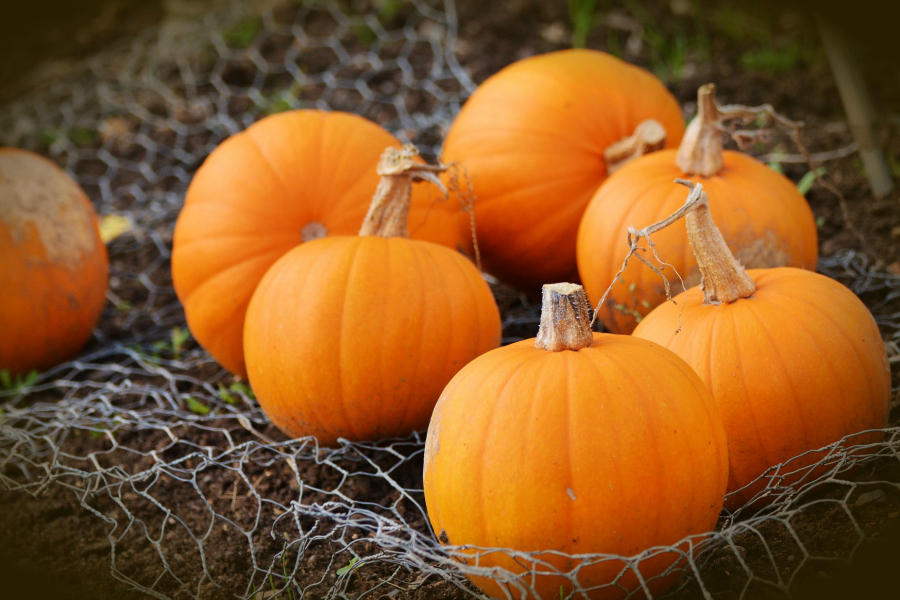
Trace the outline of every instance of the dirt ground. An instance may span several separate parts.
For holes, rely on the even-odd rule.
[[[783,115],[807,122],[802,140],[813,154],[845,148],[853,141],[841,108],[840,99],[811,21],[791,8],[760,13],[733,3],[680,14],[679,2],[655,2],[607,10],[604,19],[587,37],[588,48],[619,49],[624,57],[661,75],[690,115],[695,110],[694,95],[699,84],[715,81],[721,101],[748,104],[772,103]],[[800,512],[791,523],[794,533],[776,522],[735,541],[739,550],[724,550],[704,566],[704,581],[715,598],[759,598],[786,597],[784,591],[747,581],[742,564],[769,576],[776,568],[783,580],[794,577],[793,593],[800,598],[881,597],[900,583],[893,561],[900,559],[900,492],[896,485],[872,485],[853,492],[847,501],[852,517],[837,504],[824,504]],[[18,492],[0,492],[0,584],[9,591],[8,598],[143,598],[147,596],[110,577],[110,525],[84,509],[75,498],[84,491],[52,485],[35,499]],[[878,200],[872,196],[856,153],[823,163],[841,198],[818,184],[806,194],[819,223],[820,253],[826,257],[842,249],[857,249],[879,267],[900,275],[900,191]],[[565,4],[519,0],[491,3],[458,1],[459,25],[458,58],[477,83],[516,59],[569,46],[571,26]],[[149,544],[144,533],[134,528],[117,541],[116,565],[129,577],[150,583],[158,574],[161,554],[188,580],[202,560],[188,531],[209,528],[209,507],[238,523],[256,517],[255,501],[226,473],[210,472],[204,484],[205,499],[197,496],[193,487],[169,481],[167,500],[188,528],[169,528],[163,551]],[[203,598],[230,598],[245,591],[250,564],[246,537],[220,523],[212,524],[205,561],[219,586],[205,585]],[[393,566],[360,569],[358,580],[348,590],[348,597],[454,600],[469,597],[466,592],[433,576],[422,581],[415,572],[393,576]],[[92,43],[60,43],[48,58],[85,54],[163,17],[157,8],[139,11],[121,9],[99,25],[95,18],[77,26]],[[900,178],[900,92],[873,75],[865,65],[875,104],[884,118],[876,127],[896,176]],[[296,582],[323,595],[348,556],[334,556],[334,548],[322,543],[307,550]],[[291,473],[261,468],[252,473],[259,494],[287,505],[296,494]],[[126,339],[152,324],[147,318],[130,319],[124,312],[109,309],[100,325],[104,340]],[[113,273],[141,272],[159,256],[150,249],[123,244],[111,255]],[[870,464],[854,475],[856,482],[900,481],[900,464],[894,459]],[[391,487],[373,480],[344,490],[348,495],[390,505],[398,502]],[[504,315],[534,313],[534,300],[499,285],[495,288]],[[147,299],[147,288],[124,276],[112,288],[119,299],[135,305]],[[168,447],[159,431],[124,433],[119,443],[147,449]],[[175,303],[167,266],[151,271],[160,307]],[[81,455],[104,448],[105,440],[74,435],[66,443],[66,450]],[[129,508],[151,525],[165,518],[153,503],[129,497]],[[410,487],[421,487],[421,460],[413,457],[394,475]],[[301,475],[312,485],[326,487],[335,473],[313,464]],[[537,322],[526,319],[504,329],[506,339],[535,335]],[[218,444],[214,433],[187,429],[179,434],[198,446]],[[252,79],[251,67],[237,64],[229,72],[230,82],[240,87]],[[222,371],[206,366],[188,374],[200,380],[231,381]],[[188,597],[191,592],[169,577],[156,588],[175,597]],[[807,164],[783,162],[784,174],[797,181],[810,169]],[[106,459],[140,471],[143,460],[110,452]],[[808,561],[799,570],[799,541],[827,559]],[[816,490],[816,498],[841,498],[848,490],[833,484]],[[122,516],[111,499],[93,498],[90,503],[108,514]],[[672,594],[679,598],[700,597],[696,582],[687,582]],[[381,595],[363,594],[390,577],[396,587]],[[415,529],[427,532],[427,523],[400,502]],[[274,39],[265,51],[276,57],[291,41]],[[786,140],[778,140],[767,152],[798,153]],[[26,78],[21,69],[13,72],[19,83],[0,90],[10,96]],[[894,396],[891,424],[900,424],[900,397]],[[303,67],[314,71],[323,56],[309,55]],[[858,548],[858,528],[876,540]],[[298,7],[286,4],[280,15],[288,22]],[[262,433],[278,441],[284,437],[271,426]],[[160,230],[161,243],[171,246],[171,231]],[[275,523],[277,514],[262,512],[263,523]],[[125,156],[140,150],[125,144],[118,150]],[[246,111],[249,105],[236,102],[229,110]],[[157,142],[164,145],[170,133],[159,131]],[[434,144],[436,132],[428,132],[422,141]],[[363,540],[357,550],[364,552],[375,549]],[[305,90],[306,100],[314,100],[317,90]],[[856,552],[854,563],[841,561]],[[128,210],[127,198],[116,209]],[[894,389],[900,384],[895,368]]]

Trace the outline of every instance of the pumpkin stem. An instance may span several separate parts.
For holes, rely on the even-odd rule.
[[[409,237],[408,226],[408,216],[410,205],[413,181],[427,180],[437,186],[446,195],[447,191],[435,173],[442,173],[448,169],[443,165],[427,165],[414,160],[419,153],[415,146],[408,144],[401,149],[389,148],[384,151],[377,166],[377,172],[381,178],[359,233],[360,236],[399,237]]]
[[[699,199],[687,213],[685,219],[689,240],[698,263],[701,276],[701,289],[704,295],[704,304],[730,303],[742,298],[750,297],[755,291],[755,285],[742,266],[729,249],[721,233],[713,221],[710,213],[707,194],[700,186]],[[676,179],[677,183],[684,185],[694,192],[699,184],[681,179]]]
[[[582,286],[570,283],[544,284],[542,290],[542,307],[539,331],[535,341],[536,347],[553,352],[568,350],[575,351],[588,346],[593,342],[593,337],[586,294]]]
[[[648,119],[641,122],[635,129],[632,135],[617,141],[607,147],[604,152],[604,157],[607,167],[607,175],[611,174],[630,162],[646,154],[662,149],[666,141],[666,130],[661,123],[653,119]]]
[[[304,226],[301,230],[301,238],[302,242],[306,242],[325,237],[327,237],[327,228],[321,222],[313,221]]]
[[[687,175],[697,175],[708,177],[717,174],[723,167],[723,148],[721,124],[722,119],[715,97],[715,84],[709,83],[700,87],[698,91],[698,111],[696,116],[687,128],[676,157],[676,164],[681,171]]]
[[[804,126],[802,122],[790,120],[780,115],[768,104],[755,107],[740,105],[718,105],[715,98],[715,84],[709,83],[698,88],[698,112],[686,131],[676,157],[676,164],[681,171],[687,175],[711,176],[720,172],[724,166],[722,133],[727,131],[742,150],[755,142],[766,140],[773,130],[764,128],[752,131],[744,129],[726,128],[725,121],[739,120],[745,123],[762,120],[768,123],[773,122],[788,130],[790,137],[802,147],[799,143],[799,131]]]

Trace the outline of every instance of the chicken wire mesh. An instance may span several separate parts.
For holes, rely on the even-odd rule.
[[[93,342],[79,358],[0,392],[0,480],[4,488],[39,495],[49,488],[65,489],[109,529],[112,576],[156,597],[351,598],[408,597],[440,581],[459,597],[480,596],[464,576],[488,574],[513,598],[534,585],[531,575],[481,567],[467,549],[441,546],[428,523],[421,486],[423,437],[319,449],[314,439],[284,440],[256,405],[250,390],[216,365],[205,352],[186,341],[183,312],[172,290],[169,263],[173,227],[192,173],[219,142],[267,114],[296,107],[348,110],[367,116],[434,156],[443,131],[474,85],[453,54],[456,25],[453,3],[418,0],[412,2],[261,4],[258,13],[240,2],[220,2],[202,16],[176,15],[136,39],[91,58],[68,73],[23,95],[0,116],[0,142],[49,155],[76,177],[102,213],[126,216],[134,228],[111,243],[110,302]],[[821,563],[849,559],[866,539],[878,534],[900,514],[900,429],[895,418],[882,443],[860,445],[851,437],[829,447],[812,467],[781,465],[766,475],[771,505],[760,513],[747,508],[724,514],[715,532],[673,547],[650,549],[638,557],[580,556],[566,576],[562,597],[599,592],[582,587],[578,574],[589,565],[607,562],[621,575],[611,588],[639,576],[642,561],[665,552],[682,557],[670,570],[682,578],[669,596],[748,597],[763,590],[784,592]],[[900,353],[900,278],[869,265],[864,255],[845,250],[822,260],[818,270],[845,283],[867,303],[880,325],[894,362]],[[526,297],[498,288],[506,343],[535,334],[540,308]],[[522,563],[553,571],[547,556],[511,553]],[[152,557],[135,567],[135,555]]]

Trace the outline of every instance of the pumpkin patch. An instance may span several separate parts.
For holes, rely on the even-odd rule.
[[[48,18],[15,19],[16,31],[1,42],[42,66],[20,79],[0,76],[0,143],[48,158],[44,170],[0,166],[0,190],[12,180],[39,206],[21,236],[0,191],[0,308],[17,298],[17,313],[0,313],[0,358],[22,359],[39,340],[74,346],[45,365],[0,363],[0,547],[21,572],[12,580],[14,597],[458,600],[494,596],[505,600],[874,596],[875,570],[890,581],[891,533],[900,518],[900,227],[897,192],[885,188],[877,168],[880,151],[889,184],[900,152],[889,80],[879,77],[878,57],[850,41],[857,91],[870,91],[871,140],[845,100],[839,69],[832,69],[831,20],[799,18],[791,6],[679,1],[610,3],[353,0],[348,2],[67,2],[66,14],[102,12],[97,19],[54,19],[53,44],[17,44]],[[682,222],[701,202],[671,179],[689,177],[709,193],[706,216],[724,236],[695,259]],[[53,198],[87,198],[99,215],[109,277],[87,250],[97,216]],[[19,247],[32,249],[28,272],[7,267]],[[597,245],[583,261],[578,233],[590,229]],[[87,315],[80,292],[90,289],[102,318]],[[541,286],[564,279],[588,286],[551,285],[541,313]],[[62,278],[50,254],[80,269]]]

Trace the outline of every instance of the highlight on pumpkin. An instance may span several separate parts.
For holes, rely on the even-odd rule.
[[[222,142],[208,157],[192,179],[175,228],[172,255],[172,277],[176,293],[183,304],[188,326],[194,338],[224,367],[241,378],[247,376],[242,339],[246,310],[253,292],[267,270],[291,249],[322,237],[357,234],[381,178],[376,169],[386,147],[401,150],[401,143],[383,128],[359,116],[336,111],[294,110],[266,117]],[[415,186],[411,191],[408,213],[410,236],[455,248],[459,245],[459,212],[434,186]],[[408,159],[420,165],[425,163],[413,154]]]
[[[680,106],[661,81],[645,70],[598,50],[573,49],[533,56],[511,64],[485,80],[468,99],[448,130],[441,154],[442,162],[459,164],[467,173],[475,196],[474,219],[484,271],[520,289],[537,291],[543,283],[577,279],[575,240],[579,222],[590,198],[612,171],[634,158],[662,147],[676,148],[685,129]],[[469,219],[460,220],[461,239],[471,239]]]
[[[417,164],[415,148],[390,148],[383,153],[377,170],[382,176],[358,236],[331,236],[298,246],[276,261],[263,277],[250,302],[243,334],[248,376],[261,407],[276,426],[291,437],[315,436],[320,444],[334,446],[341,440],[372,440],[402,436],[425,429],[441,390],[461,367],[500,343],[501,319],[492,292],[476,267],[459,252],[438,244],[406,237],[413,179],[440,186],[437,176],[445,167]]]
[[[670,214],[681,205],[682,196],[671,184],[673,179],[693,176],[703,184],[713,199],[710,205],[712,217],[720,224],[723,237],[738,259],[749,268],[792,266],[814,271],[818,258],[818,236],[814,216],[805,198],[788,178],[743,152],[723,149],[723,139],[727,132],[741,143],[758,139],[770,129],[751,131],[730,124],[762,119],[786,131],[795,139],[802,124],[782,117],[769,106],[751,107],[735,105],[721,106],[716,103],[714,85],[708,84],[698,89],[698,114],[691,122],[678,149],[663,149],[630,162],[610,176],[590,199],[580,223],[577,235],[577,260],[580,279],[591,297],[599,297],[609,284],[628,251],[622,240],[631,224],[652,222],[661,214]],[[666,300],[666,291],[658,276],[635,261],[624,270],[597,315],[606,330],[617,333],[628,333],[654,308]],[[667,228],[654,238],[654,250],[664,263],[660,268],[670,269],[683,278],[685,289],[697,284],[700,276],[698,264],[688,245],[686,231],[682,228]]]
[[[727,448],[721,420],[710,393],[688,365],[668,350],[633,337],[591,332],[587,300],[582,286],[563,283],[544,286],[540,334],[536,337],[490,351],[466,365],[446,386],[432,415],[425,446],[424,491],[429,518],[438,538],[457,559],[486,571],[467,575],[482,591],[496,598],[551,598],[572,591],[593,599],[620,598],[643,589],[656,596],[676,582],[685,558],[716,525],[727,481]],[[574,559],[575,554],[602,554],[633,558]],[[678,548],[636,556],[651,547],[674,545]],[[648,443],[666,450],[648,452]]]
[[[824,467],[815,468],[828,450],[818,450],[851,435],[853,446],[881,442],[884,429],[888,424],[891,382],[886,349],[874,319],[856,295],[841,284],[819,273],[788,267],[745,270],[729,249],[711,217],[710,200],[700,184],[680,180],[692,190],[690,196],[697,199],[686,212],[685,219],[690,241],[701,271],[701,283],[653,310],[636,328],[633,335],[670,349],[686,361],[708,385],[723,416],[730,452],[728,508],[763,505],[775,496],[773,488],[815,479]],[[775,465],[791,460],[789,466],[778,470]]]
[[[0,370],[14,376],[45,369],[73,358],[89,339],[105,304],[108,285],[108,255],[98,225],[98,218],[88,198],[78,184],[53,162],[32,152],[11,148],[0,148],[0,326]]]

